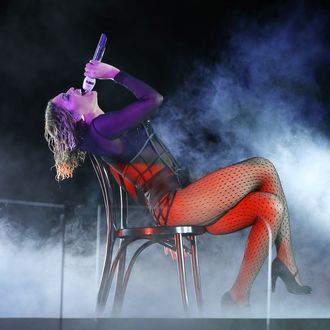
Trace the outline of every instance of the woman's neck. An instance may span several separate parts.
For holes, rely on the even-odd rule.
[[[83,116],[83,120],[89,125],[90,125],[94,118],[95,118],[105,113],[101,109],[97,104],[94,109],[92,111],[82,115]]]

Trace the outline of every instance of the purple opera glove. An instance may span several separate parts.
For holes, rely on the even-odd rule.
[[[103,137],[109,139],[114,139],[120,136],[124,132],[137,127],[142,122],[149,118],[154,110],[161,105],[163,98],[160,94],[151,87],[138,79],[120,70],[114,77],[114,81],[120,84],[131,91],[137,98],[136,101],[123,108],[118,111],[112,111],[99,116],[94,119],[91,124],[93,130]]]

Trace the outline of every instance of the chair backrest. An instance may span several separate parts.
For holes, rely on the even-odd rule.
[[[97,308],[102,310],[105,306],[108,296],[110,288],[108,279],[108,275],[110,272],[112,261],[112,256],[117,230],[125,228],[127,220],[127,193],[121,189],[110,173],[109,166],[102,158],[93,154],[89,154],[90,159],[98,179],[102,193],[104,202],[107,225],[107,238],[105,255],[101,279],[98,293],[97,304]]]
[[[127,227],[128,206],[128,198],[127,194],[118,184],[112,175],[109,169],[109,165],[99,156],[93,154],[89,154],[90,159],[98,179],[101,189],[103,197],[106,216],[108,228],[108,230],[115,229],[113,230],[123,229]]]

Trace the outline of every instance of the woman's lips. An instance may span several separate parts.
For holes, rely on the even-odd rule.
[[[96,91],[91,91],[85,92],[84,90],[80,89],[73,89],[73,93],[77,95],[83,96],[87,95],[86,96],[94,94],[96,94]]]
[[[75,89],[74,92],[76,95],[82,95],[82,93],[81,89]]]

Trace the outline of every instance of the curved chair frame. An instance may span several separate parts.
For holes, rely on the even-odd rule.
[[[90,154],[90,158],[100,184],[104,201],[107,224],[107,236],[106,249],[101,280],[98,293],[97,302],[97,314],[101,315],[105,308],[108,298],[116,269],[118,268],[115,295],[111,314],[118,316],[121,311],[128,282],[132,269],[137,258],[147,247],[156,243],[160,244],[177,252],[177,263],[180,282],[181,294],[184,310],[187,314],[189,306],[187,289],[184,252],[191,255],[192,269],[196,300],[199,309],[201,312],[202,302],[202,298],[197,248],[196,236],[205,233],[205,227],[199,226],[179,226],[127,228],[128,202],[128,198],[127,194],[117,183],[110,172],[107,163],[97,156]],[[125,271],[126,253],[128,245],[133,242],[142,239],[149,240],[143,244],[135,251]],[[120,238],[119,247],[113,260],[112,256],[115,240]],[[183,238],[187,239],[189,246],[183,244]]]

